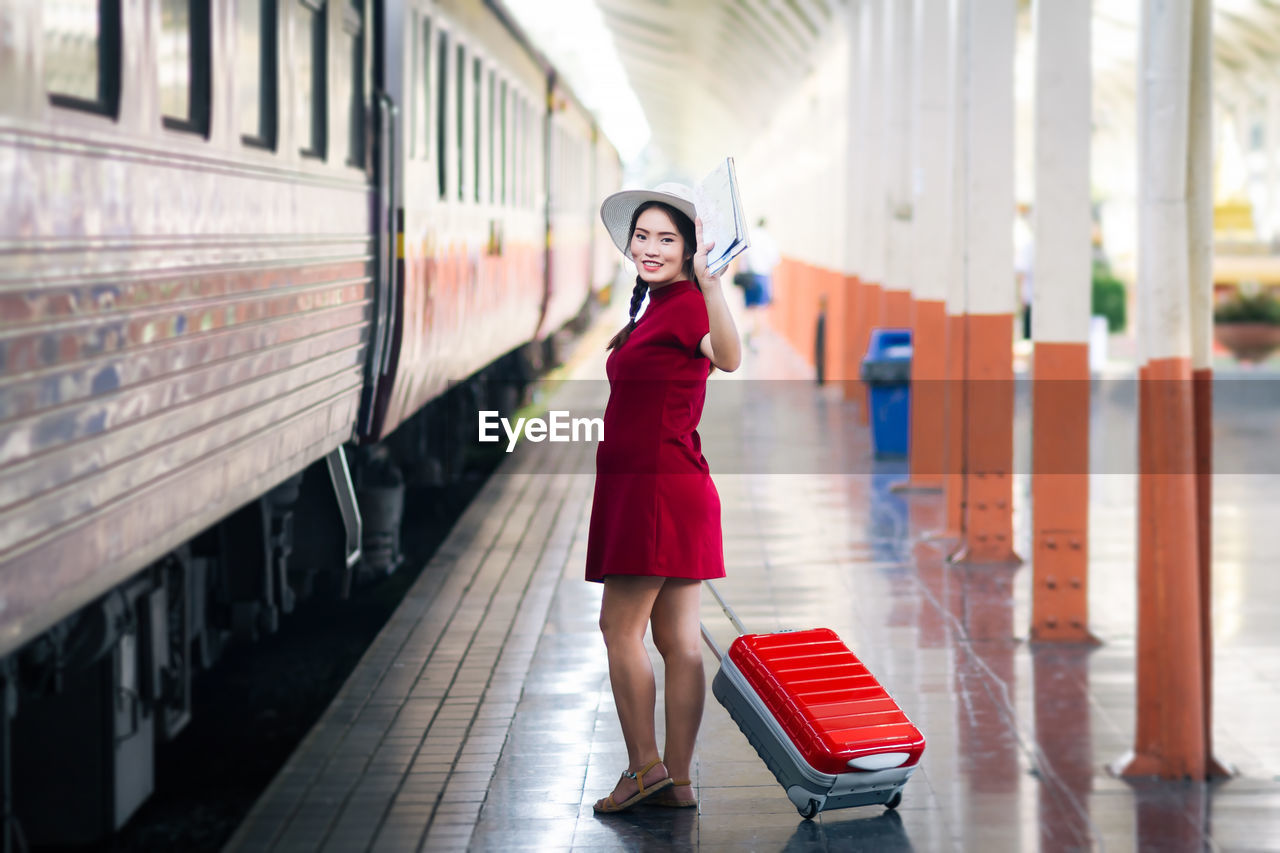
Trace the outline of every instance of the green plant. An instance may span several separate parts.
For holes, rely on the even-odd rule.
[[[1126,324],[1126,292],[1124,284],[1114,275],[1107,264],[1100,262],[1094,264],[1092,282],[1091,314],[1105,316],[1107,320],[1109,332],[1115,333],[1124,329]]]
[[[1214,314],[1215,322],[1222,324],[1260,323],[1280,325],[1280,300],[1263,288],[1255,293],[1238,292],[1233,298],[1215,307]]]

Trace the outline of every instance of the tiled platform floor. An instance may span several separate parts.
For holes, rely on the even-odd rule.
[[[1096,649],[1035,647],[1028,643],[1030,569],[961,568],[945,564],[940,546],[922,537],[940,523],[940,497],[893,493],[897,470],[867,466],[871,473],[719,473],[728,570],[722,589],[754,630],[823,625],[835,628],[881,678],[929,739],[925,757],[896,814],[874,807],[831,812],[803,822],[722,708],[708,695],[694,780],[702,801],[697,811],[646,808],[597,818],[590,804],[609,790],[626,762],[596,621],[601,587],[581,581],[592,481],[592,448],[515,453],[481,493],[335,701],[244,822],[227,850],[918,850],[1280,850],[1280,538],[1280,478],[1273,474],[1223,474],[1215,483],[1216,752],[1241,772],[1223,784],[1134,785],[1109,776],[1105,766],[1130,748],[1133,728],[1134,477],[1115,474],[1093,477],[1091,627],[1104,643]],[[786,395],[762,394],[755,413],[820,454],[827,443],[867,457],[867,436],[848,405],[797,380]],[[704,421],[704,446],[714,471],[748,471],[731,453],[764,453],[775,433]],[[767,338],[738,377],[804,378],[804,371],[776,341]],[[732,632],[708,595],[703,618],[725,642]],[[1025,477],[1017,492],[1020,551],[1028,554]],[[588,361],[579,375],[598,375],[599,361]]]

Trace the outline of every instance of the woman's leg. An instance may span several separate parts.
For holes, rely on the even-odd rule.
[[[701,581],[686,579],[668,579],[659,592],[652,608],[652,626],[654,642],[664,660],[665,678],[666,739],[664,761],[673,779],[689,779],[695,743],[703,711],[706,690],[699,625]],[[679,787],[670,790],[677,799],[688,799],[693,796],[689,788]]]
[[[653,672],[643,640],[654,602],[663,586],[664,578],[614,575],[605,577],[600,624],[607,650],[610,679],[629,759],[627,770],[634,772],[658,756],[654,723],[656,692]],[[639,790],[636,781],[623,777],[613,792],[615,802],[622,802]],[[668,775],[660,764],[644,776],[645,785],[660,781]]]

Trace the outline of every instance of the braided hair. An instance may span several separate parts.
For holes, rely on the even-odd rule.
[[[673,207],[662,202],[650,201],[637,207],[632,216],[628,239],[634,234],[637,222],[641,214],[650,208],[657,207],[666,212],[675,224],[685,244],[686,260],[685,273],[701,291],[693,272],[692,257],[697,248],[694,225],[687,215]],[[637,323],[636,316],[648,290],[648,284],[637,274],[629,308],[629,322],[615,334],[606,346],[606,350],[619,348],[626,342]]]
[[[606,349],[613,349],[622,346],[629,337],[637,322],[636,316],[646,294],[648,290],[648,284],[637,274],[629,308],[629,321],[622,329],[617,332],[609,342]]]

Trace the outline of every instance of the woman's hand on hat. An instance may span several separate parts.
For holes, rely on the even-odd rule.
[[[711,285],[719,285],[719,275],[712,275],[707,273],[707,260],[709,252],[715,245],[715,241],[704,241],[702,221],[699,216],[694,219],[697,250],[693,257],[693,268],[699,284],[704,286]]]

